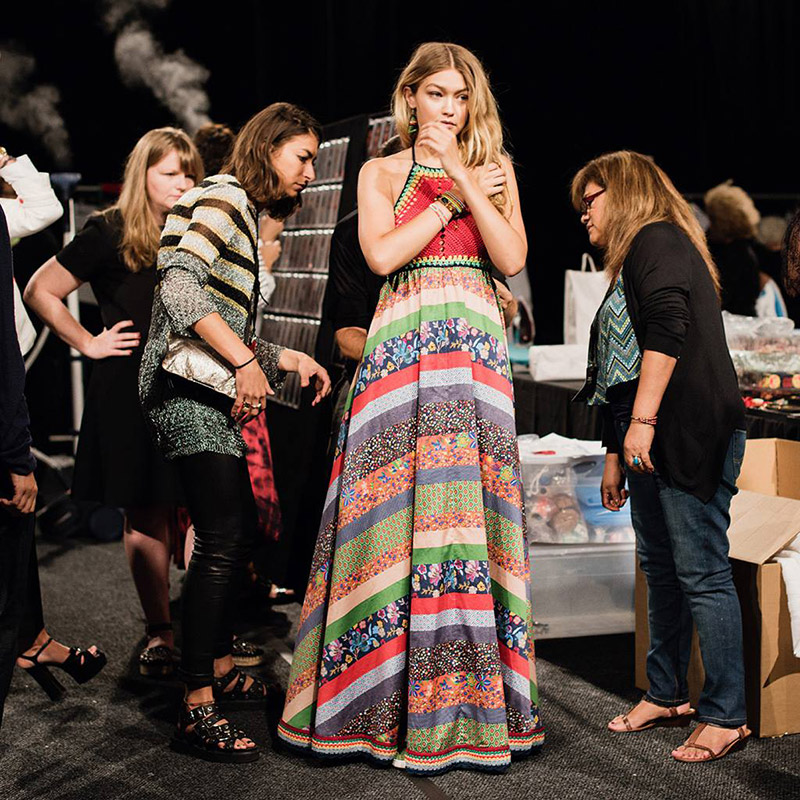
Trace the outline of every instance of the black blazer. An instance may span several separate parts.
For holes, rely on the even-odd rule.
[[[8,471],[25,476],[34,470],[36,464],[30,449],[29,418],[24,394],[25,380],[25,369],[16,331],[13,292],[13,278],[12,255],[6,219],[0,207],[0,496],[9,496],[10,482]]]
[[[622,268],[627,307],[640,349],[661,352],[678,360],[659,409],[654,444],[659,473],[667,483],[690,493],[707,503],[712,498],[719,485],[730,439],[734,431],[745,427],[744,407],[724,334],[719,301],[704,261],[685,233],[671,223],[657,222],[644,226],[634,238]],[[592,325],[586,383],[573,400],[586,400],[594,394],[597,370],[596,357],[599,322],[599,314]],[[619,452],[620,446],[613,430],[613,417],[605,406],[603,439],[610,452]]]

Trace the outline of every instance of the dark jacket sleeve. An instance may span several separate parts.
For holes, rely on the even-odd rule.
[[[361,250],[358,238],[358,219],[356,215],[345,217],[337,226],[332,236],[329,260],[329,279],[333,293],[331,309],[333,327],[335,331],[349,327],[368,329],[374,313],[374,307],[371,303],[369,293],[369,270]]]
[[[621,449],[615,428],[612,410],[610,405],[606,404],[601,407],[602,432],[601,437],[603,446],[605,446],[608,454],[620,453]]]
[[[0,469],[25,476],[34,470],[35,462],[30,449],[29,417],[24,395],[25,379],[25,368],[16,333],[13,294],[13,277],[12,256],[6,219],[0,208],[0,377],[0,458]]]
[[[686,235],[670,223],[655,223],[645,227],[636,236],[626,259],[624,275],[627,292],[629,283],[638,304],[638,327],[637,334],[641,351],[652,350],[679,359],[689,324],[689,304],[692,246]]]

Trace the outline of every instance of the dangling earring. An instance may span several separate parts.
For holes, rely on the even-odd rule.
[[[408,134],[413,137],[418,131],[417,113],[415,108],[411,108],[411,114],[409,119],[408,128]]]

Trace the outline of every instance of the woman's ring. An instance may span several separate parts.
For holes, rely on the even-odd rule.
[[[638,456],[634,456],[632,460],[632,464],[635,466],[639,466],[642,463],[640,458]]]

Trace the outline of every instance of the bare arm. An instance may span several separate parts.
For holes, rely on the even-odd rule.
[[[502,311],[505,327],[511,326],[518,309],[518,303],[509,288],[499,281],[493,278]]]
[[[346,327],[336,331],[335,336],[336,342],[342,354],[346,357],[356,361],[360,361],[363,355],[364,349],[367,339],[367,332],[364,328],[356,327]]]
[[[416,146],[424,147],[438,156],[448,175],[453,179],[456,189],[466,202],[478,227],[492,263],[505,275],[512,276],[523,270],[527,253],[527,240],[520,208],[518,187],[513,167],[509,159],[503,157],[501,165],[506,177],[510,206],[509,217],[504,217],[481,189],[476,176],[462,165],[455,135],[437,123],[428,123],[421,128]]]
[[[422,250],[441,229],[441,220],[433,210],[424,211],[406,224],[396,227],[395,223],[391,182],[381,159],[374,159],[363,166],[360,173],[358,186],[359,238],[361,249],[371,270],[379,275],[388,275],[407,264]]]
[[[89,358],[99,359],[111,356],[128,356],[139,345],[141,337],[140,332],[122,329],[134,325],[130,320],[122,321],[95,337],[75,319],[62,301],[81,285],[81,281],[59,263],[55,255],[35,272],[25,288],[24,299],[50,329],[68,344]]]
[[[505,218],[490,200],[481,190],[473,176],[466,169],[457,178],[453,176],[457,188],[466,202],[476,222],[490,259],[500,272],[509,276],[516,275],[524,268],[528,249],[526,233],[521,215],[518,188],[513,166],[508,159],[504,159],[502,165],[507,177],[507,188],[511,206],[509,216]]]

